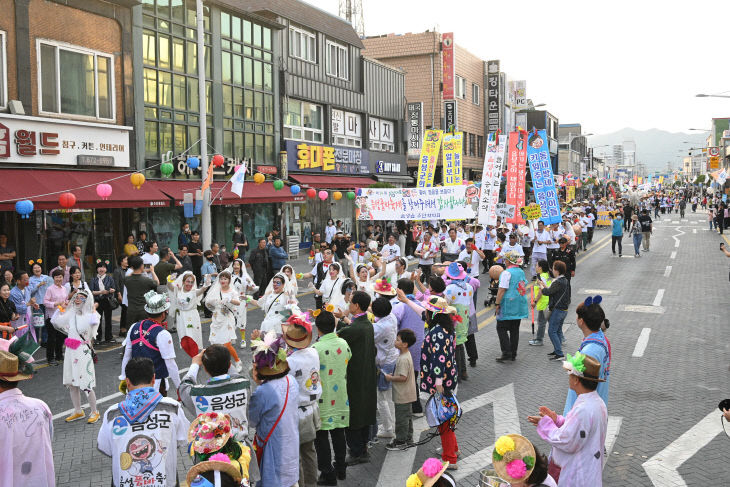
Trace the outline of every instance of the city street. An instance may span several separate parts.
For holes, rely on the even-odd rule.
[[[611,257],[609,230],[598,230],[587,252],[581,253],[572,286],[573,298],[564,329],[567,342],[564,351],[574,353],[583,337],[575,324],[575,306],[588,296],[600,294],[611,326],[607,334],[612,346],[608,436],[606,444],[608,459],[604,471],[604,486],[661,486],[714,485],[727,474],[725,463],[728,441],[722,429],[717,403],[727,395],[728,348],[723,327],[729,261],[717,248],[724,238],[708,230],[705,212],[688,213],[684,220],[674,213],[656,221],[650,252],[642,252],[642,258],[635,258],[628,237],[624,237],[624,258]],[[548,361],[546,354],[552,350],[547,339],[544,347],[527,346],[531,337],[529,320],[522,321],[520,348],[516,362],[501,364],[494,361],[499,351],[492,308],[480,309],[486,290],[481,289],[479,303],[480,331],[477,335],[480,358],[468,381],[459,385],[458,396],[464,411],[456,431],[461,454],[455,476],[460,485],[479,485],[479,472],[490,464],[494,440],[504,433],[520,433],[528,437],[545,454],[549,449],[525,418],[544,405],[561,413],[569,381],[559,362]],[[67,391],[61,384],[62,367],[43,367],[32,381],[20,385],[26,395],[46,400],[54,415],[54,458],[59,487],[110,485],[112,461],[96,450],[98,426],[79,422],[67,424],[62,421],[72,407]],[[386,452],[383,439],[370,450],[371,463],[349,468],[346,486],[404,486],[406,477],[440,446],[438,438],[426,444],[403,452]],[[117,389],[121,358],[118,349],[100,353],[97,368],[97,391],[101,412],[119,400]],[[180,476],[192,465],[183,447],[178,449]],[[261,318],[261,311],[249,312],[249,331]],[[180,350],[177,359],[183,374],[190,362]],[[302,308],[311,307],[314,299],[308,294],[300,298]],[[425,420],[416,420],[417,431],[425,429]]]

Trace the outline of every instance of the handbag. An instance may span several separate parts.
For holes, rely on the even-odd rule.
[[[31,322],[34,327],[39,328],[44,327],[46,323],[45,322],[45,314],[42,310],[38,309],[38,310],[33,309],[32,313]]]
[[[254,439],[252,445],[256,455],[257,463],[260,468],[265,447],[278,424],[287,406],[289,394],[289,375],[286,376],[287,387],[284,405],[275,422],[264,440],[259,437],[258,433],[254,434]]]
[[[118,300],[114,294],[108,296],[108,302],[112,310],[113,310],[117,309],[120,305],[119,301]]]
[[[452,429],[461,417],[462,411],[455,394],[446,395],[435,391],[428,400],[424,409],[427,424],[431,427],[439,427],[443,424],[449,422]]]

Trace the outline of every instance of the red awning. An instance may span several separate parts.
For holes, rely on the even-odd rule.
[[[59,198],[61,192],[69,191],[75,195],[77,200],[74,208],[86,209],[95,208],[129,208],[169,206],[170,199],[147,182],[138,190],[133,187],[129,178],[132,172],[114,171],[45,170],[37,169],[0,169],[0,210],[6,211],[15,209],[15,202],[20,199],[30,199],[34,205],[34,209],[60,209]],[[112,193],[108,199],[104,200],[96,194],[96,185],[106,182],[112,186]]]
[[[294,174],[289,174],[290,178],[300,183],[314,188],[329,189],[351,189],[367,187],[377,182],[369,177],[343,176],[333,176]]]
[[[240,198],[231,191],[229,182],[217,181],[211,185],[211,197],[213,205],[227,205],[283,202],[301,200],[305,198],[301,196],[295,197],[286,187],[278,191],[273,188],[273,184],[269,182],[258,185],[251,181],[246,181]],[[190,180],[156,180],[150,182],[159,190],[175,200],[176,206],[181,206],[184,193],[193,193],[201,187],[201,182]]]

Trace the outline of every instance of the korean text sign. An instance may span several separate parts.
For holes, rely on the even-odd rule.
[[[425,131],[418,164],[417,185],[419,188],[432,187],[433,183],[436,166],[443,136],[443,131],[430,129]]]
[[[479,190],[473,185],[462,185],[426,188],[362,189],[360,195],[356,197],[356,212],[358,220],[427,220],[470,219],[475,217],[479,196]]]
[[[532,178],[532,185],[536,200],[541,209],[541,220],[546,224],[560,223],[562,221],[557,190],[556,190],[550,157],[548,151],[547,135],[545,130],[540,130],[529,133],[527,152],[528,161]]]
[[[445,134],[443,140],[443,184],[446,186],[462,184],[462,163],[461,159],[463,139],[463,133],[457,132],[453,134]]]
[[[478,211],[478,222],[484,225],[496,225],[497,218],[496,211],[496,207],[499,197],[503,163],[507,138],[506,134],[497,136],[494,132],[488,136],[486,152],[482,175],[482,179],[481,194]]]
[[[309,172],[337,174],[366,174],[370,173],[369,162],[369,151],[358,148],[354,148],[334,146],[328,146],[288,140],[286,144],[287,156],[287,166],[289,171],[300,172]]]
[[[511,132],[509,135],[509,144],[506,195],[506,204],[514,205],[515,209],[514,216],[505,220],[509,223],[524,224],[525,222],[518,210],[525,204],[525,166],[527,154],[527,132],[521,131],[519,132]]]

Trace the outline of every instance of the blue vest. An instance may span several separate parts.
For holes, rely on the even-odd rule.
[[[130,336],[132,348],[132,357],[145,357],[151,359],[154,364],[155,370],[155,379],[163,379],[169,376],[165,362],[161,355],[157,346],[157,337],[164,328],[158,323],[149,319],[145,319],[133,325]]]
[[[503,271],[511,274],[509,287],[502,298],[501,303],[499,320],[511,320],[527,318],[529,314],[527,294],[521,296],[518,290],[519,283],[522,281],[526,291],[527,281],[523,270],[518,267],[511,267]]]

